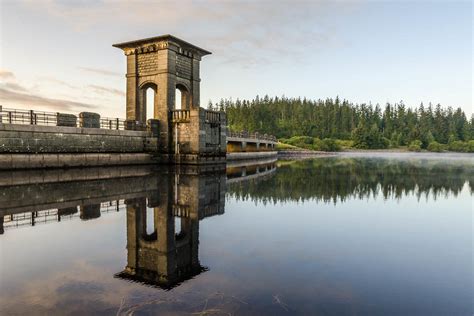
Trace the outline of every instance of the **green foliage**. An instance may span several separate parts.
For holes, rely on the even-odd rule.
[[[278,144],[277,142],[276,149],[277,151],[286,150],[301,150],[302,148],[285,143],[279,142]]]
[[[301,148],[312,149],[314,143],[314,139],[313,137],[305,136],[294,136],[288,139],[280,139],[280,142]]]
[[[422,141],[421,147],[425,149],[427,148],[429,144],[435,141],[434,137],[431,132],[432,131],[426,131],[426,132],[421,134],[420,137],[421,143]]]
[[[353,148],[354,146],[354,142],[351,140],[342,140],[339,139],[335,140],[337,145],[342,149],[346,149]]]
[[[458,141],[452,141],[448,144],[448,148],[450,151],[461,152],[469,152],[469,144],[468,142]]]
[[[315,138],[306,136],[294,136],[288,139],[280,139],[280,142],[288,145],[310,150],[323,151],[340,151],[341,147],[336,140],[328,138],[321,140],[319,138]]]
[[[399,133],[393,132],[389,141],[389,146],[392,148],[398,148],[400,146],[401,142],[401,135]]]
[[[387,139],[380,133],[376,124],[373,124],[369,129],[365,125],[361,123],[354,131],[352,135],[352,140],[353,138],[355,148],[364,149],[383,149],[388,148],[390,141]]]
[[[341,149],[340,145],[336,142],[336,140],[330,138],[326,138],[322,140],[320,146],[320,150],[324,151],[333,152],[340,151]]]
[[[422,142],[419,140],[415,140],[413,141],[409,144],[408,149],[410,151],[417,151],[415,152],[421,151]]]
[[[444,146],[441,144],[435,141],[431,141],[433,142],[430,142],[427,148],[428,151],[435,152],[440,152],[444,151]]]
[[[354,146],[358,148],[381,148],[405,146],[416,140],[422,141],[421,148],[426,148],[434,141],[444,144],[456,141],[468,141],[474,139],[474,116],[468,120],[462,109],[444,108],[439,105],[434,106],[430,104],[426,107],[422,104],[417,108],[408,107],[401,102],[396,104],[388,104],[382,109],[379,105],[363,104],[355,104],[338,98],[322,100],[310,100],[303,98],[272,97],[266,96],[262,98],[258,97],[251,100],[223,100],[210,106],[215,109],[224,109],[227,115],[228,123],[231,130],[239,131],[243,130],[274,135],[278,138],[290,139],[295,136],[302,135],[310,137],[307,141],[313,140],[312,144],[303,142],[304,147],[316,147],[314,140],[328,138],[354,141]]]

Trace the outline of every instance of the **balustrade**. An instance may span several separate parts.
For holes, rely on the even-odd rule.
[[[30,110],[4,108],[0,105],[0,123],[5,124],[37,125],[48,126],[59,126],[78,127],[77,115],[54,112],[49,112]],[[125,130],[125,120],[117,118],[100,117],[100,128],[107,129]]]
[[[174,122],[189,122],[190,120],[190,110],[172,110],[170,111],[171,115],[171,121]]]

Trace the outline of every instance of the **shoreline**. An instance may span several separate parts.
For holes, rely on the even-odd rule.
[[[470,158],[470,159],[474,158],[474,153],[458,152],[447,151],[445,152],[439,152],[421,151],[417,152],[400,149],[376,149],[368,150],[356,149],[352,150],[344,150],[336,152],[313,151],[309,150],[296,150],[290,151],[288,150],[278,151],[278,158],[302,159],[307,158],[316,158],[341,156],[352,157],[397,158],[408,158],[412,157],[423,158]]]

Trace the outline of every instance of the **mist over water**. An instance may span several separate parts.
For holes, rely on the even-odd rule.
[[[74,214],[75,195],[67,190],[60,196],[56,185],[0,187],[0,194],[6,203],[10,194],[36,194],[37,208],[44,198],[45,208],[63,214],[60,221],[39,216],[35,225],[17,225],[27,221],[29,212],[9,214],[24,206],[0,207],[4,220],[4,232],[0,237],[0,311],[1,315],[48,314],[107,314],[130,315],[168,314],[235,315],[471,315],[473,295],[472,232],[472,198],[474,190],[474,161],[472,155],[407,154],[397,155],[390,153],[371,155],[353,153],[329,157],[297,161],[284,160],[259,166],[230,168],[224,173],[214,171],[205,173],[175,171],[157,172],[123,181],[103,180],[94,183],[95,191],[85,196]],[[52,210],[47,188],[54,188],[57,208]],[[100,213],[94,207],[100,200]],[[64,184],[75,188],[74,183]]]

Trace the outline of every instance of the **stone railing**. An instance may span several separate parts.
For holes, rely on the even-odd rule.
[[[180,123],[181,122],[190,122],[190,111],[188,110],[170,110],[170,118],[172,122]]]
[[[235,132],[228,130],[227,137],[244,138],[256,139],[272,141],[276,142],[277,140],[276,136],[265,134],[261,134],[257,132],[253,133],[250,133],[246,131]]]
[[[39,125],[46,126],[61,126],[72,127],[97,128],[123,130],[125,129],[125,120],[117,118],[113,118],[101,117],[98,113],[82,112],[77,116],[73,114],[54,112],[49,112],[30,110],[3,108],[5,107],[0,106],[0,123],[3,124]]]

